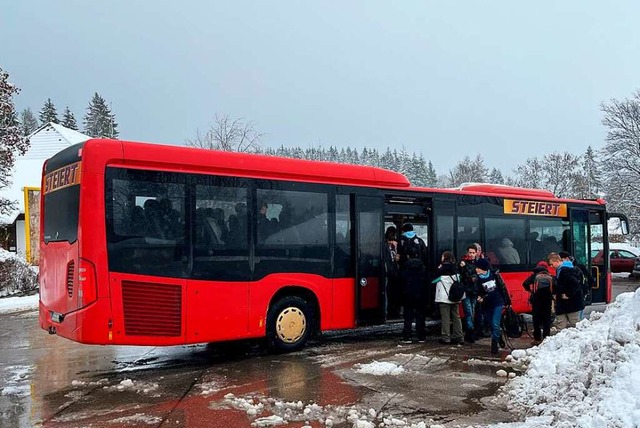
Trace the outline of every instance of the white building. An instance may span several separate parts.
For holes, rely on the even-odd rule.
[[[0,224],[8,225],[9,239],[9,251],[13,251],[24,255],[26,251],[25,209],[24,188],[40,188],[42,169],[44,161],[63,149],[69,146],[85,141],[90,137],[55,123],[48,123],[40,127],[29,136],[30,148],[23,156],[18,157],[15,164],[10,187],[0,190],[0,196],[18,202],[16,210],[4,216],[0,216]]]

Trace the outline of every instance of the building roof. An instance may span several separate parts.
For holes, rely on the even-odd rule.
[[[49,123],[43,125],[27,137],[30,141],[30,147],[24,155],[18,157],[14,166],[11,186],[0,190],[0,196],[18,202],[18,209],[4,216],[0,216],[0,223],[12,223],[18,214],[24,212],[24,204],[23,187],[40,187],[41,175],[44,161],[63,149],[74,144],[90,139],[90,137],[55,123]]]

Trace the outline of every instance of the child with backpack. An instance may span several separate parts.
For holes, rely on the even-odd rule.
[[[551,315],[553,296],[556,286],[556,279],[550,272],[550,267],[546,261],[540,261],[533,270],[533,272],[522,284],[525,290],[531,293],[529,300],[532,306],[534,345],[538,344],[546,337],[550,335],[551,319]]]

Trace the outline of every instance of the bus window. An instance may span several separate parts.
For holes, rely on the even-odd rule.
[[[454,222],[454,217],[450,215],[438,215],[436,218],[436,226],[437,228],[436,233],[437,241],[436,252],[438,259],[438,264],[440,255],[445,251],[455,251],[454,242],[453,226]]]
[[[354,274],[354,266],[352,261],[351,246],[351,203],[349,195],[336,195],[336,213],[335,258],[334,276],[339,278],[353,276]]]
[[[258,216],[257,231],[255,278],[260,278],[272,272],[283,272],[298,271],[328,275],[330,266],[329,261],[328,197],[327,193],[267,189],[257,189],[258,210],[263,204],[267,205],[266,215],[272,217],[261,220]],[[268,207],[273,207],[270,212]]]
[[[468,246],[474,243],[480,243],[481,239],[480,232],[480,221],[479,217],[462,217],[458,217],[457,251],[456,256],[461,259],[466,254]]]
[[[550,218],[546,219],[530,219],[529,236],[530,262],[533,264],[546,259],[549,253],[554,252],[558,253],[563,250],[562,243],[563,238],[569,229],[569,223],[559,218]]]
[[[110,270],[119,272],[176,277],[184,277],[186,265],[184,258],[187,253],[185,246],[186,228],[185,224],[186,200],[185,176],[176,173],[129,170],[116,168],[107,168],[107,205],[106,209],[107,229],[107,246]]]
[[[525,233],[525,219],[501,218],[485,218],[485,225],[486,255],[492,265],[514,265],[527,263],[526,257],[527,257]]]
[[[230,178],[226,179],[215,177],[198,176],[196,180],[195,191],[195,214],[193,252],[193,277],[198,279],[217,280],[249,280],[249,260],[247,198],[248,192],[244,181]]]

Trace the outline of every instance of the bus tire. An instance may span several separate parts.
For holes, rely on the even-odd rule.
[[[305,300],[298,296],[286,296],[275,302],[269,310],[267,318],[267,339],[270,348],[278,352],[292,352],[303,348],[311,335],[315,324],[314,316],[314,312],[311,305]]]

